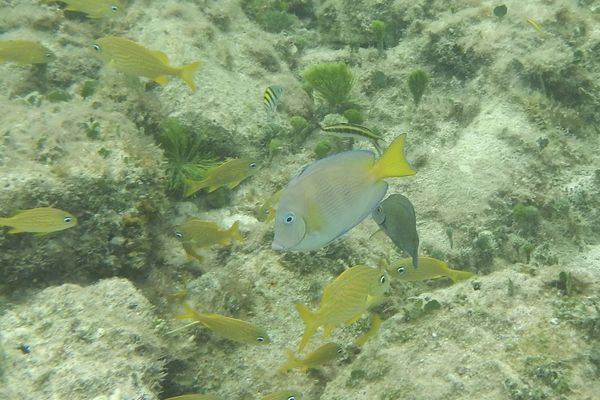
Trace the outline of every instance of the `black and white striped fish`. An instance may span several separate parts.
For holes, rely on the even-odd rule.
[[[276,112],[277,106],[280,98],[284,93],[284,88],[279,85],[269,85],[265,90],[263,97],[263,103],[266,111],[273,113]]]

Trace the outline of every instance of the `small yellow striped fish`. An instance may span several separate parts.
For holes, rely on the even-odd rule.
[[[184,395],[176,396],[174,397],[170,397],[163,400],[220,400],[218,399],[220,398],[215,395],[209,394],[186,394]]]
[[[261,400],[298,400],[302,399],[302,395],[300,392],[293,390],[283,390],[285,391],[280,391],[272,393],[262,397]]]
[[[354,344],[360,347],[364,345],[367,341],[369,339],[377,334],[381,325],[381,317],[377,314],[373,314],[371,318],[371,324],[368,330],[364,333],[355,339]]]
[[[280,98],[284,93],[284,88],[279,85],[272,85],[267,87],[264,93],[263,98],[263,103],[266,111],[273,113],[276,112],[277,106]]]
[[[275,205],[279,200],[283,192],[283,188],[270,196],[256,211],[256,216],[259,221],[264,222],[269,222],[274,219],[275,215]]]
[[[266,331],[245,321],[213,313],[200,313],[187,304],[183,304],[186,313],[174,316],[177,319],[193,319],[195,320],[218,335],[237,342],[248,344],[255,344],[262,345],[270,343],[270,339]]]
[[[468,279],[474,275],[472,272],[450,269],[446,262],[430,257],[418,257],[418,269],[412,268],[412,258],[404,258],[395,263],[395,266],[388,266],[387,269],[393,279],[397,279],[408,282],[439,278],[444,276],[450,278],[454,283]]]
[[[179,67],[170,65],[167,55],[161,51],[149,49],[135,42],[123,37],[108,36],[98,40],[93,46],[100,59],[106,63],[111,65],[117,70],[126,74],[145,77],[150,79],[161,85],[165,85],[168,81],[167,76],[175,76],[181,78],[189,86],[192,91],[196,91],[197,88],[193,80],[193,76],[201,63],[198,61],[185,65]]]
[[[340,123],[326,126],[319,126],[321,130],[329,134],[340,137],[344,137],[362,140],[369,140],[373,145],[379,154],[382,154],[382,148],[384,145],[383,139],[380,135],[361,125],[349,123]]]
[[[54,53],[39,43],[34,41],[26,40],[6,40],[4,41],[0,41],[0,63],[5,62],[15,62],[21,64],[43,64],[51,61],[55,59]]]
[[[189,256],[194,257],[201,261],[202,257],[197,253],[197,249],[209,247],[215,244],[228,245],[234,240],[241,241],[243,238],[240,233],[239,228],[239,221],[234,222],[230,228],[226,230],[221,230],[219,226],[213,222],[193,218],[187,220],[181,225],[177,229],[175,233],[176,237],[181,241],[186,252]]]
[[[96,19],[113,17],[121,13],[124,9],[124,8],[120,0],[62,0],[60,1],[67,4],[65,10],[85,13],[88,18]]]
[[[527,23],[528,23],[539,33],[543,35],[544,34],[545,34],[544,30],[541,27],[536,21],[531,18],[527,18]]]
[[[287,350],[287,361],[280,367],[279,371],[287,371],[291,369],[297,368],[304,372],[310,368],[316,368],[338,357],[341,352],[341,347],[335,343],[331,342],[323,345],[307,355],[304,359],[297,358],[291,350]]]
[[[225,186],[232,189],[239,185],[242,181],[256,172],[257,168],[256,162],[243,158],[241,159],[232,159],[208,171],[205,179],[201,181],[186,180],[186,189],[184,195],[189,196],[202,189],[208,188],[208,192],[212,192],[221,187]]]
[[[0,226],[8,226],[12,228],[7,232],[12,234],[25,232],[40,233],[47,233],[67,229],[77,225],[77,218],[71,214],[65,211],[53,208],[48,208],[44,207],[25,210],[18,210],[12,217],[6,218],[0,218]]]
[[[301,304],[296,304],[296,308],[305,324],[305,331],[299,346],[299,353],[302,351],[318,327],[324,326],[323,336],[328,336],[333,328],[344,323],[348,325],[358,320],[365,311],[371,306],[378,303],[382,298],[389,285],[385,273],[379,270],[363,265],[358,265],[346,270],[324,288],[319,308],[316,312],[312,312],[305,306]]]

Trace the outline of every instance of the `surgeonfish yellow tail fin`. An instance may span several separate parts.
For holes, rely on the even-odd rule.
[[[287,355],[287,360],[279,369],[280,372],[285,372],[291,369],[296,368],[300,365],[300,361],[291,350],[287,349],[286,353]]]
[[[197,91],[197,87],[193,80],[193,76],[200,65],[200,61],[197,61],[180,67],[179,77],[188,85],[193,92]]]
[[[476,275],[468,271],[454,270],[450,270],[448,274],[448,277],[454,282],[452,283],[456,283],[460,281],[466,280]]]
[[[382,156],[377,160],[371,169],[372,174],[378,179],[382,179],[388,177],[398,177],[412,175],[416,173],[416,172],[409,164],[405,158],[404,151],[404,146],[406,134],[400,134],[389,146],[384,152]]]
[[[229,229],[228,231],[230,239],[233,240],[241,241],[244,239],[243,238],[239,230],[239,224],[240,224],[239,220],[235,221]]]
[[[296,304],[295,306],[299,314],[305,325],[305,330],[298,349],[301,353],[318,327],[314,313],[309,310],[305,305],[301,304]]]

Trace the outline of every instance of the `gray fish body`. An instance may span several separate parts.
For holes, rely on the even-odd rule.
[[[379,204],[379,205],[372,213],[372,217],[379,226],[390,238],[396,246],[402,249],[412,257],[414,269],[417,267],[419,239],[416,227],[416,217],[413,205],[406,197],[400,194],[392,194]]]

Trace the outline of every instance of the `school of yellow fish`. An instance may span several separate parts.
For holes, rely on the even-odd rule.
[[[407,282],[447,277],[454,283],[474,276],[470,272],[451,269],[445,261],[417,255],[418,247],[414,210],[409,200],[400,195],[393,195],[383,201],[388,189],[387,178],[409,176],[416,172],[405,159],[404,151],[406,135],[400,135],[383,151],[383,138],[364,127],[350,123],[320,128],[328,133],[369,139],[378,151],[345,151],[307,165],[284,188],[275,192],[257,211],[257,220],[274,224],[273,251],[309,251],[319,249],[336,240],[371,215],[399,248],[403,248],[411,257],[398,260],[391,265],[375,268],[363,265],[349,267],[324,287],[318,308],[313,311],[306,305],[296,303],[296,309],[305,326],[304,332],[298,344],[298,353],[302,353],[318,329],[322,328],[324,337],[328,337],[335,328],[354,323],[383,299],[389,288],[389,279]],[[197,89],[193,77],[200,64],[198,60],[182,66],[173,66],[165,53],[147,48],[125,37],[108,36],[98,39],[92,46],[100,59],[122,73],[147,78],[163,86],[170,76],[182,79],[193,92]],[[200,325],[220,337],[243,344],[267,345],[272,342],[266,330],[249,322],[220,314],[200,312],[187,303],[182,302],[183,312],[173,318],[193,320],[189,325]],[[238,220],[225,230],[216,222],[191,217],[175,228],[175,234],[187,256],[201,262],[203,258],[199,251],[218,244],[226,246],[243,239]],[[17,211],[12,216],[0,217],[0,226],[7,226],[10,234],[23,233],[47,234],[75,227],[79,221],[73,214],[50,206]],[[222,187],[233,189],[257,172],[257,162],[243,157],[229,160],[210,170],[202,181],[186,181],[185,197],[205,189],[210,193]],[[54,60],[54,54],[39,42],[21,39],[0,41],[0,62],[13,62],[21,64],[43,64]],[[343,347],[334,342],[327,342],[301,358],[291,350],[287,349],[287,359],[280,368],[281,373],[297,368],[302,372],[335,361]],[[62,0],[65,11],[82,13],[91,19],[111,18],[124,12],[123,4],[119,0],[77,1]],[[263,96],[264,109],[269,113],[276,113],[278,101],[285,89],[278,85],[269,85]],[[371,327],[354,341],[355,346],[362,346],[377,333],[382,323],[379,314],[371,314]],[[262,400],[300,400],[302,392],[287,389],[264,395]],[[166,400],[217,400],[217,395],[196,393],[171,397]]]

